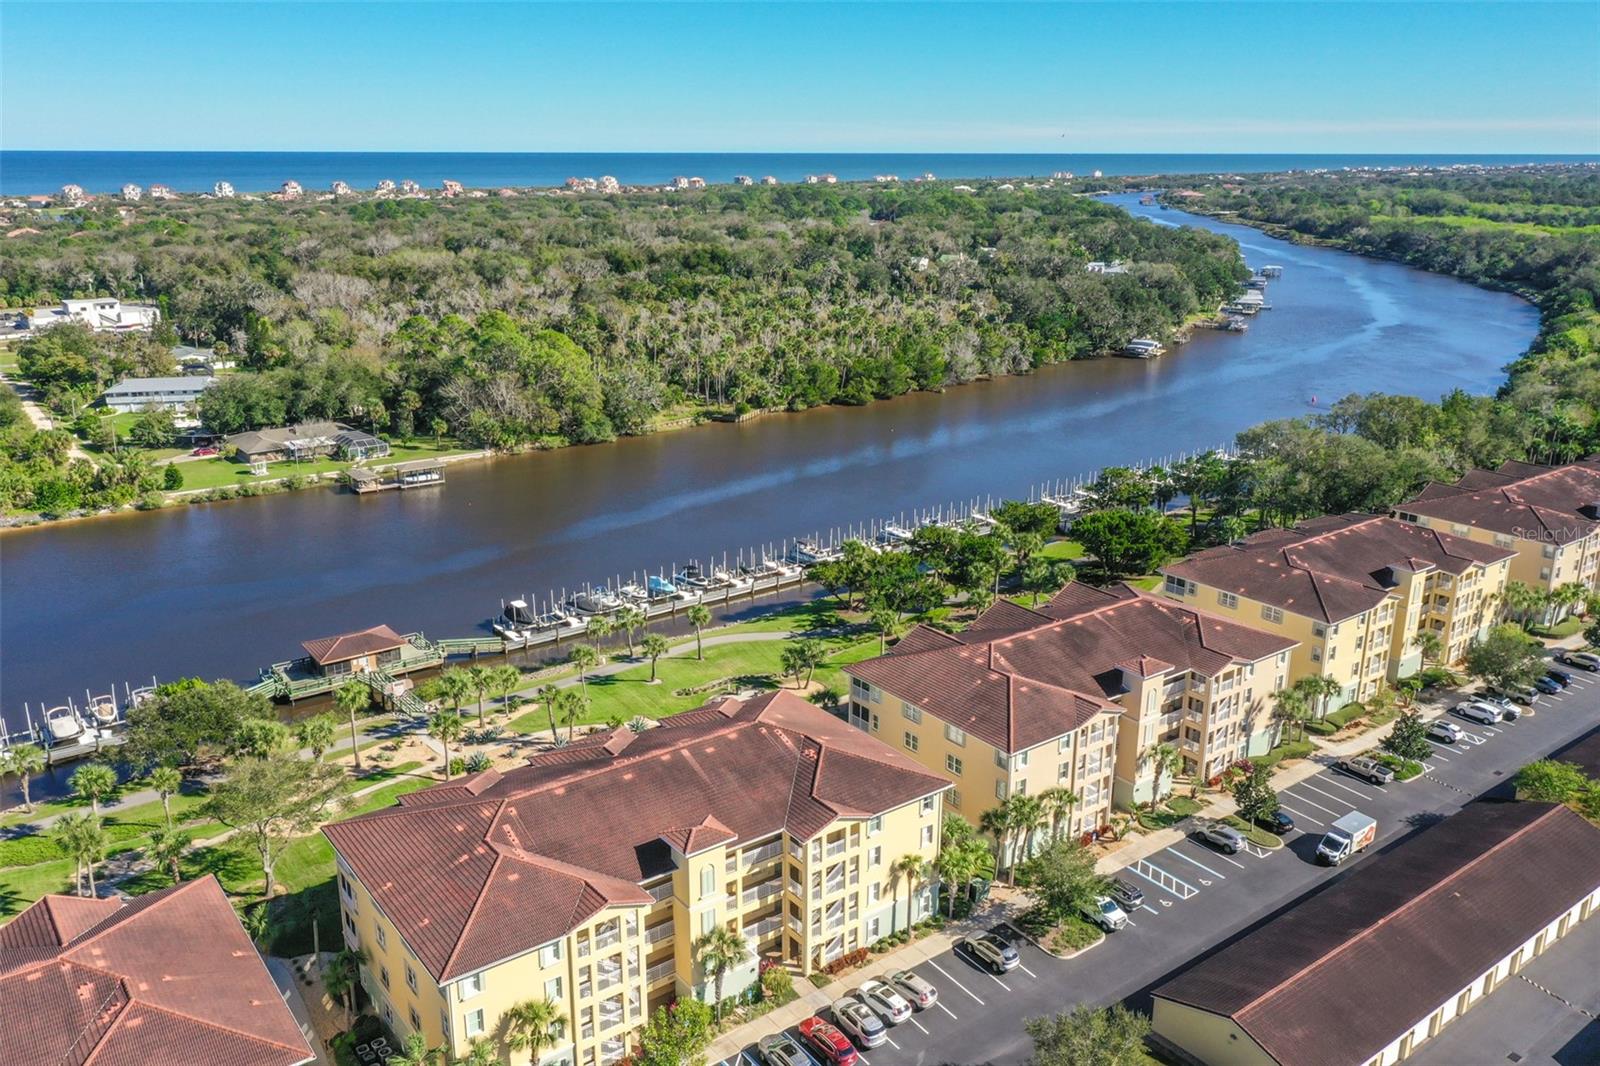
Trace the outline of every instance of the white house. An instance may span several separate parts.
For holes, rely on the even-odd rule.
[[[178,413],[186,412],[198,399],[203,391],[215,382],[214,377],[181,376],[142,378],[127,378],[108,389],[102,397],[103,404],[108,408],[123,413],[143,411],[152,408],[162,408]]]
[[[217,198],[233,198],[235,195],[235,190],[230,182],[224,180],[215,182],[213,189],[213,195]]]
[[[142,199],[144,192],[141,186],[133,183],[125,183],[121,189],[121,197],[126,201],[135,202]]]
[[[39,309],[34,311],[29,320],[30,329],[37,330],[67,322],[77,322],[88,326],[95,332],[121,332],[148,331],[160,320],[159,309],[151,305],[124,305],[116,298],[98,297],[94,298],[64,300],[59,308]]]

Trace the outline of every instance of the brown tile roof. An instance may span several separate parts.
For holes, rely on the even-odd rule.
[[[1185,578],[1322,621],[1336,623],[1382,604],[1395,584],[1393,570],[1439,570],[1456,576],[1475,566],[1510,559],[1516,553],[1391,518],[1352,514],[1311,520],[1289,529],[1276,529],[1257,533],[1236,544],[1207,549],[1164,568],[1163,573]]]
[[[925,628],[913,630],[887,655],[848,666],[847,671],[1006,751],[1015,752],[1077,729],[1098,714],[1122,709],[1111,700],[1123,692],[1122,667],[1146,677],[1182,667],[1212,677],[1235,662],[1253,662],[1295,647],[1295,641],[1271,635],[1121,586],[1101,591],[1069,584],[1040,612],[1009,605],[998,611],[991,608],[960,634],[936,634]]]
[[[1562,544],[1580,539],[1600,528],[1600,462],[1587,460],[1554,468],[1509,462],[1496,471],[1473,470],[1454,485],[1430,483],[1416,497],[1397,506],[1398,510],[1505,534]]]
[[[102,1066],[147,1066],[152,1063],[230,1063],[289,1066],[313,1060],[313,1053],[215,878],[209,876],[127,901],[45,896],[0,930],[0,1012],[6,1019],[3,1057],[8,1066],[56,1066],[66,1062]]]
[[[1566,808],[1548,804],[1478,802],[1354,869],[1348,876],[1232,943],[1155,990],[1154,995],[1231,1018],[1278,1062],[1295,1066],[1333,1066],[1366,1061],[1600,885],[1600,831]]]
[[[692,855],[711,847],[736,839],[736,834],[712,815],[708,813],[700,822],[692,826],[672,828],[663,831],[662,838],[684,855]]]
[[[364,630],[302,642],[302,646],[315,662],[322,665],[346,660],[359,656],[373,654],[401,647],[405,642],[404,638],[387,625],[378,625]]]
[[[666,718],[639,734],[604,733],[531,758],[527,765],[409,794],[396,806],[324,827],[340,857],[370,891],[435,979],[446,981],[554,939],[607,906],[647,905],[652,899],[638,885],[673,869],[666,837],[693,850],[712,838],[751,842],[783,832],[806,841],[839,818],[870,815],[949,788],[949,782],[796,695],[783,690],[742,701],[730,698]]]

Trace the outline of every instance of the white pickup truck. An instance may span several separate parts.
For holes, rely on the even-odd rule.
[[[1352,811],[1338,818],[1324,835],[1316,850],[1317,859],[1326,865],[1337,866],[1346,859],[1364,850],[1374,841],[1377,830],[1377,823],[1374,819],[1359,812]]]

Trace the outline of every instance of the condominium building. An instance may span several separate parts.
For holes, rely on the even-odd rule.
[[[1397,506],[1397,518],[1466,539],[1515,551],[1507,579],[1548,591],[1573,582],[1600,589],[1600,460],[1588,459],[1556,467],[1508,461],[1495,470],[1473,469],[1454,484],[1430,483],[1414,498]]]
[[[1121,585],[1104,590],[1072,583],[1037,610],[999,601],[958,635],[922,626],[908,634],[887,655],[846,667],[852,678],[850,717],[859,726],[957,783],[946,803],[972,821],[1010,795],[1064,787],[1078,796],[1065,825],[1074,836],[1105,824],[1113,804],[1124,807],[1153,798],[1156,770],[1148,755],[1155,745],[1170,743],[1181,752],[1184,772],[1213,776],[1234,760],[1270,748],[1270,692],[1284,685],[1294,641],[1176,605]]]
[[[930,884],[895,874],[897,860],[912,854],[930,863],[937,853],[945,781],[789,691],[743,699],[729,697],[668,718],[637,734],[624,727],[535,756],[518,769],[487,771],[403,797],[397,806],[325,827],[336,853],[344,937],[367,954],[362,981],[384,1019],[400,1034],[417,1032],[459,1056],[475,1037],[497,1038],[503,1013],[521,1000],[548,998],[559,1006],[566,1022],[561,1043],[542,1061],[589,1065],[621,1060],[650,1010],[677,997],[714,995],[694,942],[720,926],[742,935],[751,949],[749,961],[724,975],[722,995],[733,996],[756,979],[758,963],[769,960],[806,974],[932,912]]]
[[[1490,627],[1514,551],[1387,517],[1346,515],[1318,518],[1290,528],[1267,530],[1233,544],[1203,551],[1163,568],[1165,595],[1260,630],[1296,640],[1289,680],[1326,675],[1342,684],[1344,700],[1368,699],[1382,683],[1414,674],[1422,663],[1416,635],[1424,630],[1437,635],[1445,662],[1459,662],[1470,643]]]

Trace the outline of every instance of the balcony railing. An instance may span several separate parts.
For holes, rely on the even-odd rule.
[[[745,928],[745,935],[759,940],[778,932],[783,926],[783,917],[775,915]]]
[[[595,940],[596,949],[603,949],[619,943],[621,939],[621,934],[619,929],[613,927],[599,933]]]
[[[674,923],[666,922],[661,924],[647,928],[644,939],[647,944],[653,945],[670,938],[674,932]]]
[[[800,881],[790,878],[787,883],[788,891],[800,898],[804,898],[805,893],[804,886]]]
[[[827,880],[824,885],[824,893],[831,894],[844,890],[846,880],[842,877]]]
[[[649,967],[645,972],[646,983],[651,985],[673,975],[675,971],[675,962],[671,958],[662,962]]]
[[[742,903],[746,906],[781,895],[783,891],[783,883],[776,880],[758,885],[743,892],[741,899]]]
[[[798,937],[804,937],[804,925],[800,920],[791,915],[787,918],[787,922],[792,932]]]
[[[748,865],[752,865],[783,855],[783,842],[778,840],[757,848],[747,850],[741,853],[741,860]]]
[[[670,879],[658,885],[647,888],[646,891],[656,902],[660,902],[669,898],[673,895],[673,886]]]
[[[825,849],[825,857],[831,858],[841,855],[847,850],[848,844],[846,840],[841,839],[827,845]]]
[[[597,982],[597,987],[599,991],[606,991],[623,983],[623,977],[620,968],[616,973],[600,976]]]

